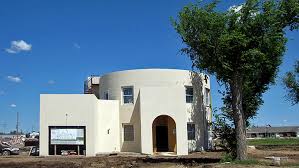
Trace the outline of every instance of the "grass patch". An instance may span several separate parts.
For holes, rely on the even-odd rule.
[[[272,166],[274,165],[272,161],[264,161],[253,159],[249,159],[247,160],[242,161],[236,160],[231,162],[231,164],[244,165],[257,165],[268,166]],[[281,165],[279,166],[294,167],[299,167],[299,163],[282,162],[281,162]]]
[[[236,160],[231,163],[235,164],[248,165],[259,165],[262,163],[260,161],[253,159],[247,159],[249,160],[239,161],[241,160]]]
[[[222,163],[226,163],[223,161],[230,162],[230,164],[243,165],[259,165],[270,166],[271,164],[271,162],[256,160],[258,159],[252,159],[252,158],[245,160],[223,160],[225,159],[225,155],[223,159],[222,158]]]
[[[232,164],[248,165],[271,165],[268,163],[270,162],[260,161],[256,159],[250,158],[246,160],[234,160],[234,158],[229,154],[225,154],[222,156],[222,160],[221,158],[220,163],[224,163],[228,162]]]
[[[280,138],[267,138],[265,139],[250,139],[246,141],[248,141],[248,145],[258,146],[261,145],[275,145],[279,146],[290,145],[299,145],[299,138],[284,138],[286,139]]]
[[[281,164],[281,166],[292,167],[297,167],[298,168],[299,167],[299,163],[285,163]]]
[[[224,153],[224,154],[221,160],[220,161],[221,163],[228,162],[232,162],[234,159],[232,155],[228,153]]]

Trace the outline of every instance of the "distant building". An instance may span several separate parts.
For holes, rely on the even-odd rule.
[[[247,131],[247,138],[263,138],[274,137],[278,138],[283,137],[299,137],[299,126],[289,126],[277,127],[273,127],[267,126],[269,127],[256,127],[248,128]]]
[[[164,69],[140,69],[115,72],[100,76],[93,76],[88,78],[84,85],[84,94],[42,94],[40,97],[40,155],[44,156],[49,155],[60,155],[64,150],[77,151],[77,154],[89,156],[94,156],[98,153],[115,152],[135,152],[147,154],[153,154],[159,152],[169,152],[179,155],[186,155],[190,152],[208,149],[212,145],[209,141],[211,132],[210,122],[211,123],[210,81],[208,76],[200,73],[196,73],[184,70]]]

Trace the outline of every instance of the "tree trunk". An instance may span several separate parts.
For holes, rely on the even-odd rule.
[[[247,158],[247,152],[246,133],[246,126],[245,119],[242,106],[242,77],[237,74],[239,73],[236,73],[231,84],[232,102],[233,115],[236,133],[237,146],[236,152],[238,161],[239,160],[246,160]]]

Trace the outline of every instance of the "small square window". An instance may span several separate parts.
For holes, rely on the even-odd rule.
[[[123,125],[124,133],[124,141],[134,141],[134,129],[133,125]]]
[[[195,140],[195,124],[193,123],[188,123],[187,126],[188,140]]]
[[[123,104],[133,104],[134,100],[133,89],[133,87],[124,87],[122,88]]]
[[[189,87],[186,87],[185,91],[186,89],[186,103],[192,103],[193,101],[193,88],[188,86]]]

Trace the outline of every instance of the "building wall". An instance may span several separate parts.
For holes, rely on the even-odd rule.
[[[48,126],[86,126],[86,156],[93,156],[97,153],[115,151],[119,151],[119,146],[118,135],[119,130],[118,123],[118,101],[112,101],[98,100],[95,95],[87,94],[41,94],[40,97],[40,156],[48,156],[49,133]],[[110,129],[110,134],[106,134],[108,129]]]
[[[118,101],[108,100],[99,100],[98,103],[98,110],[97,117],[98,121],[96,121],[97,129],[98,129],[100,133],[96,135],[96,142],[100,142],[101,143],[95,143],[100,145],[99,146],[96,150],[96,153],[101,153],[114,152],[112,151],[119,152],[120,150],[119,134],[120,130],[118,122],[119,124],[119,105]]]
[[[211,111],[211,104],[204,104],[204,93],[206,88],[210,90],[210,81],[208,76],[206,76],[207,80],[204,80],[205,76],[203,74],[199,74],[193,73],[191,79],[191,85],[193,86],[194,90],[194,95],[196,95],[194,98],[194,102],[192,103],[188,103],[186,104],[186,108],[187,114],[186,112],[187,123],[191,123],[195,124],[195,140],[188,140],[188,148],[189,152],[199,151],[203,149],[208,149],[208,142],[211,131],[209,127],[208,129],[208,124],[211,123],[212,116]]]
[[[187,128],[186,114],[185,103],[185,90],[183,86],[179,87],[145,87],[140,89],[141,109],[141,133],[142,153],[149,154],[153,154],[153,145],[152,124],[156,117],[163,115],[166,115],[174,119],[176,126],[176,131],[177,153],[179,155],[184,155],[188,154]],[[152,94],[156,92],[160,94]]]
[[[143,69],[114,72],[100,77],[99,90],[100,101],[93,95],[72,94],[70,95],[41,95],[40,101],[40,129],[41,155],[47,155],[48,151],[48,126],[63,126],[67,125],[72,126],[86,126],[86,151],[87,156],[92,156],[97,153],[102,152],[120,151],[137,152],[149,154],[153,154],[152,128],[152,124],[155,118],[161,115],[167,115],[174,119],[176,126],[176,151],[178,155],[183,155],[188,154],[188,150],[193,151],[207,147],[207,126],[210,114],[206,114],[206,106],[203,106],[203,96],[202,91],[205,87],[210,88],[209,80],[204,81],[204,75],[184,70],[162,69]],[[133,86],[134,94],[134,104],[123,104],[122,95],[122,86]],[[134,127],[134,141],[124,141],[123,132],[123,124],[132,124]],[[187,122],[192,122],[196,124],[196,139],[192,141],[187,141]],[[193,86],[194,90],[195,103],[191,104],[186,102],[185,86]],[[107,91],[109,95],[109,101],[103,100]],[[68,122],[66,123],[66,112],[68,115]],[[195,92],[199,89],[199,93]]]
[[[129,70],[110,73],[101,77],[101,81],[99,86],[100,94],[100,98],[103,99],[106,92],[109,92],[109,99],[114,100],[120,100],[119,110],[120,108],[120,124],[119,126],[121,130],[120,137],[121,151],[140,152],[144,152],[143,147],[141,144],[143,134],[142,132],[143,124],[139,122],[148,116],[142,112],[141,108],[145,110],[149,113],[156,114],[155,109],[161,106],[166,106],[164,102],[165,99],[158,102],[150,108],[151,110],[144,108],[141,104],[151,100],[146,97],[141,99],[142,88],[164,88],[162,89],[153,89],[151,94],[158,98],[159,97],[164,98],[164,92],[158,92],[160,91],[164,91],[171,87],[175,93],[181,93],[180,95],[172,97],[167,97],[172,104],[167,104],[175,109],[182,109],[176,113],[179,118],[184,118],[184,132],[186,135],[186,127],[187,121],[196,122],[198,130],[203,130],[198,132],[197,140],[195,145],[190,145],[190,151],[196,150],[198,145],[204,146],[204,144],[200,144],[204,139],[204,131],[206,123],[204,118],[200,118],[203,116],[203,108],[193,108],[192,105],[186,103],[185,96],[185,86],[192,86],[194,82],[201,91],[205,87],[210,88],[209,80],[205,82],[202,74],[194,73],[190,73],[190,71],[169,69],[143,69],[139,70]],[[130,142],[123,142],[123,131],[122,127],[123,123],[129,123],[134,125],[135,137],[134,141]],[[122,86],[133,86],[134,92],[134,104],[123,104],[122,99]],[[172,113],[171,109],[168,111],[164,111],[164,113]],[[180,104],[185,108],[179,108]],[[202,99],[202,94],[201,96],[197,99]],[[183,137],[186,141],[185,135]],[[151,124],[147,125],[151,127]]]

